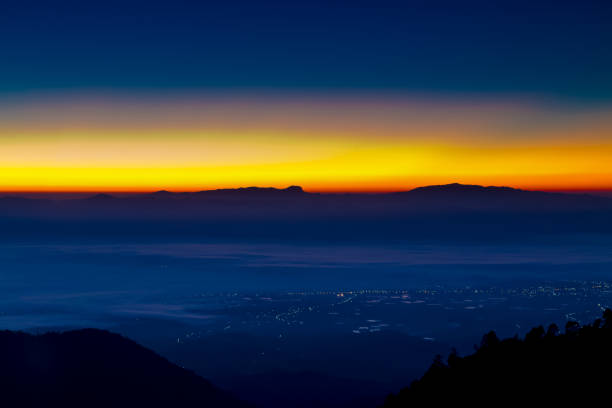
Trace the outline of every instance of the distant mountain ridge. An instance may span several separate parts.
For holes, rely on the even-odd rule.
[[[103,193],[84,198],[69,198],[65,199],[0,197],[0,238],[13,240],[18,235],[25,240],[60,237],[64,239],[83,236],[175,238],[180,239],[263,239],[404,241],[408,240],[435,241],[448,238],[454,240],[476,239],[489,241],[494,238],[523,240],[527,236],[567,233],[584,233],[612,234],[612,198],[581,194],[569,194],[522,190],[506,187],[454,184],[420,187],[409,191],[373,194],[355,193],[310,193],[296,185],[282,189],[254,187],[176,193],[163,190],[159,192],[118,196]]]
[[[411,196],[416,197],[428,195],[433,196],[442,196],[447,195],[451,196],[488,195],[509,195],[533,196],[537,195],[573,197],[590,197],[607,200],[607,197],[584,193],[572,193],[546,192],[535,190],[527,190],[504,186],[486,186],[455,183],[450,184],[421,186],[408,190],[394,192],[376,193],[314,193],[306,191],[300,186],[292,185],[286,188],[264,187],[255,186],[206,190],[191,192],[174,192],[166,190],[161,190],[150,193],[137,193],[126,196],[107,193],[97,193],[83,199],[98,200],[104,200],[116,198],[132,199],[142,197],[168,198],[175,197],[197,197],[233,195],[246,197],[251,196],[262,196],[279,197],[292,195],[298,196],[341,197],[349,198],[370,197],[378,197]],[[0,199],[7,200],[48,200],[48,198],[28,198],[13,194],[0,195]],[[69,200],[81,200],[73,198]]]
[[[248,187],[242,187],[234,189],[226,189],[204,190],[197,193],[235,193],[268,194],[305,193],[301,186],[292,185],[284,189],[280,189],[272,187],[258,187],[254,186]]]
[[[153,196],[159,198],[183,197],[190,196],[213,196],[217,195],[256,196],[275,195],[298,194],[306,194],[302,187],[298,186],[290,186],[284,189],[282,189],[271,187],[260,187],[253,186],[249,187],[245,187],[209,190],[205,190],[194,192],[172,192],[165,190],[160,190],[150,194],[144,193],[143,196]]]
[[[517,193],[528,194],[532,193],[547,194],[580,195],[589,195],[587,194],[577,194],[545,192],[534,190],[527,190],[504,186],[486,186],[454,183],[439,185],[432,185],[422,186],[407,190],[394,192],[370,193],[352,193],[348,192],[338,193],[314,193],[306,191],[300,186],[296,185],[292,185],[286,188],[264,187],[251,186],[247,187],[230,188],[207,190],[203,190],[195,192],[171,192],[167,190],[160,190],[151,194],[159,196],[182,195],[205,194],[285,194],[289,193],[311,195],[334,196],[342,195],[343,196],[384,196],[401,194],[408,195],[413,195],[425,193],[451,194],[512,193]]]
[[[501,193],[499,192],[508,193],[527,193],[533,191],[530,191],[503,186],[491,186],[471,185],[456,183],[450,183],[452,184],[438,185],[433,185],[418,187],[408,191],[408,193],[425,193],[429,192],[442,193]]]
[[[248,405],[240,402],[195,374],[169,362],[155,353],[122,336],[98,329],[86,329],[73,331],[35,335],[18,332],[0,331],[0,394],[4,405],[8,407],[126,407],[169,407],[244,408]]]
[[[376,211],[382,207],[393,210],[400,208],[405,210],[418,209],[472,209],[479,210],[493,208],[514,208],[570,207],[593,208],[608,207],[612,210],[612,198],[584,194],[576,194],[534,191],[502,186],[486,186],[451,183],[452,184],[423,186],[404,191],[385,193],[314,193],[305,191],[302,187],[294,185],[283,189],[271,187],[243,187],[232,189],[205,190],[196,192],[171,192],[164,190],[149,194],[145,193],[126,197],[116,197],[106,194],[97,194],[89,199],[98,202],[109,201],[113,198],[127,202],[136,202],[140,199],[169,200],[176,200],[187,202],[196,200],[203,205],[222,201],[226,204],[238,203],[247,205],[250,199],[257,205],[265,202],[272,205],[276,202],[284,204],[288,203],[299,206],[307,202],[310,209],[316,209],[317,205],[326,208],[340,207]]]
[[[309,214],[345,215],[359,213],[366,216],[380,214],[406,214],[411,212],[486,211],[571,211],[612,210],[612,198],[583,194],[573,194],[523,190],[509,187],[453,184],[424,186],[410,190],[390,193],[311,193],[296,184],[283,189],[271,187],[244,187],[233,189],[206,190],[195,192],[173,192],[162,190],[156,192],[120,196],[104,193],[100,193],[84,198],[53,199],[45,198],[25,198],[13,195],[0,197],[0,211],[4,211],[5,215],[16,214],[43,216],[47,214],[78,214],[86,212],[94,217],[98,214],[120,215],[124,212],[132,212],[136,215],[173,212],[177,214],[198,216],[204,214],[223,214],[235,207],[244,214],[255,213],[262,215],[276,207],[276,215],[296,211],[298,216]]]

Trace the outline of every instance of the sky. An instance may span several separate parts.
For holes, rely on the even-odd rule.
[[[457,182],[562,191],[612,189],[612,27],[612,6],[606,1],[512,1],[291,1],[162,2],[156,1],[56,2],[4,1],[0,15],[0,191],[185,191],[252,185],[283,187],[297,183],[310,191],[398,191],[422,185]]]

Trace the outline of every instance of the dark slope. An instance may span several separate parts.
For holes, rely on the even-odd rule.
[[[232,398],[195,374],[179,367],[138,344],[119,335],[100,330],[87,329],[60,333],[50,333],[36,336],[20,332],[0,331],[0,394],[4,406],[19,407],[49,406],[80,407],[244,407],[245,405]]]
[[[533,328],[524,339],[513,338],[500,341],[493,331],[484,336],[480,348],[473,354],[466,357],[450,356],[447,363],[438,358],[423,377],[387,399],[384,408],[423,406],[440,406],[448,404],[456,406],[532,406],[537,403],[543,406],[565,405],[569,402],[579,402],[583,406],[592,406],[608,392],[612,374],[612,312],[608,309],[604,314],[604,318],[582,328],[575,322],[569,322],[564,334],[559,334],[556,326],[552,325],[545,331],[543,327]]]

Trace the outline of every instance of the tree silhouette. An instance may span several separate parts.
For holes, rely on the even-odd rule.
[[[607,389],[612,378],[608,368],[612,366],[612,310],[604,311],[602,320],[581,327],[576,321],[566,323],[564,334],[560,334],[557,325],[551,324],[545,332],[543,326],[536,327],[527,333],[524,340],[517,337],[501,340],[492,331],[484,335],[480,346],[472,355],[461,357],[452,351],[445,366],[439,357],[422,378],[413,382],[410,386],[387,398],[385,408],[411,407],[449,405],[484,406],[519,406],[540,404],[544,406],[575,404],[579,406],[589,406],[601,403],[602,392]]]
[[[546,337],[553,337],[559,335],[560,331],[558,327],[555,323],[553,323],[549,325],[549,326],[546,333]]]

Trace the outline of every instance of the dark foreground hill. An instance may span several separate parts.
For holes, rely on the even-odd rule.
[[[452,405],[457,406],[535,406],[563,406],[571,402],[586,406],[594,406],[607,399],[612,379],[612,311],[608,309],[604,313],[603,319],[596,320],[593,324],[581,327],[576,322],[568,322],[563,335],[553,324],[546,330],[541,326],[531,330],[524,339],[514,338],[499,340],[493,331],[485,335],[480,346],[474,354],[463,358],[451,353],[446,364],[438,357],[425,375],[397,394],[387,398],[384,408]]]
[[[0,398],[3,406],[10,407],[222,407],[236,408],[245,406],[193,373],[177,366],[138,344],[119,335],[99,330],[88,329],[61,333],[50,333],[36,336],[20,332],[0,331]]]

